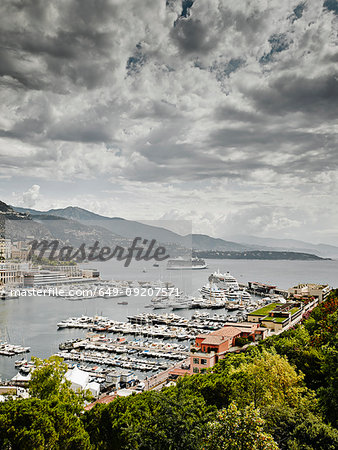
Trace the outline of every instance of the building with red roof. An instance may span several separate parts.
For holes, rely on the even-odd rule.
[[[235,346],[235,342],[236,338],[247,338],[251,337],[252,341],[263,339],[269,331],[266,329],[262,329],[259,324],[251,323],[230,323],[232,324],[227,324],[223,327],[208,334],[201,334],[196,337],[195,344],[191,347],[190,364],[190,374],[200,373],[204,373],[208,368],[212,367],[221,359],[223,359],[226,354],[231,348]]]

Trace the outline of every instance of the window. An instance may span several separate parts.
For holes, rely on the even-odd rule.
[[[193,373],[199,373],[199,369],[196,367],[193,368]]]
[[[199,364],[199,358],[193,358],[193,364]]]
[[[206,373],[207,368],[206,370],[206,368],[202,368],[201,371],[201,373]]]
[[[207,364],[207,360],[205,359],[201,359],[201,363],[202,365],[206,365]]]

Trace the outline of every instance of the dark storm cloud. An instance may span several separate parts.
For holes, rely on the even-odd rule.
[[[94,3],[86,0],[82,1],[57,1],[54,8],[51,2],[27,0],[14,2],[4,2],[2,5],[0,41],[2,50],[0,76],[6,75],[15,79],[28,89],[48,89],[56,91],[63,90],[62,81],[91,89],[104,79],[104,71],[115,66],[110,56],[113,34],[102,29],[102,24],[114,16],[115,8],[106,1],[98,1]],[[10,29],[8,25],[8,18],[10,16],[15,29]],[[99,56],[101,60],[99,64],[95,64]]]
[[[247,179],[255,169],[270,169],[277,173],[298,173],[303,168],[327,170],[324,154],[332,166],[336,168],[334,132],[313,130],[313,126],[324,127],[336,118],[338,90],[332,67],[337,57],[329,45],[321,52],[328,39],[333,14],[324,10],[318,19],[317,9],[313,8],[313,16],[308,17],[311,4],[275,2],[272,7],[262,7],[261,2],[246,2],[244,6],[198,0],[170,1],[162,9],[151,1],[67,0],[45,1],[2,1],[0,20],[0,83],[6,93],[3,104],[4,120],[1,124],[0,136],[12,141],[39,146],[47,161],[55,164],[52,148],[60,143],[83,146],[99,143],[121,149],[121,177],[150,181],[206,179],[214,178]],[[316,19],[321,20],[317,30],[327,30],[324,41],[319,43],[320,31],[313,31]],[[274,165],[273,154],[283,161]],[[299,61],[308,64],[303,71]]]
[[[305,114],[309,114],[319,115],[324,121],[324,118],[333,119],[337,117],[338,109],[338,75],[329,75],[312,78],[302,76],[281,76],[270,84],[269,89],[259,90],[247,93],[253,98],[257,110],[265,112],[269,114],[282,115],[292,112],[302,112]]]
[[[173,39],[181,50],[185,53],[190,54],[201,54],[206,53],[217,46],[219,39],[216,35],[211,36],[208,28],[200,20],[191,18],[187,19],[182,18],[176,22],[175,26],[172,30],[171,35]]]

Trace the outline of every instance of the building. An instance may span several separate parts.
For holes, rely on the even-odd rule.
[[[249,322],[260,323],[262,319],[266,317],[272,310],[279,305],[281,305],[281,303],[275,302],[265,305],[265,306],[254,311],[253,311],[247,315],[247,321]]]
[[[11,252],[11,259],[14,260],[26,261],[28,259],[28,255],[30,250],[29,244],[23,241],[14,241],[13,243],[12,241]]]
[[[256,295],[263,295],[274,294],[275,292],[276,286],[274,285],[269,285],[257,282],[250,282],[249,280],[248,285],[248,291],[255,294]]]
[[[35,271],[28,272],[23,275],[23,287],[31,287],[41,285],[58,284],[62,284],[67,281],[67,277],[64,273],[55,271],[45,270]]]
[[[28,269],[28,263],[22,263],[0,262],[0,285],[16,286],[22,282],[23,271]]]
[[[100,272],[96,269],[92,269],[88,268],[86,269],[81,269],[82,275],[85,278],[99,278],[100,276]]]
[[[7,260],[11,258],[11,243],[10,239],[5,239],[1,238],[0,241],[0,261],[2,261]]]
[[[236,346],[236,338],[248,338],[254,341],[264,338],[267,334],[268,330],[260,328],[259,324],[249,323],[242,323],[232,324],[227,324],[222,328],[207,334],[201,334],[196,337],[195,341],[195,345],[191,347],[190,362],[190,374],[200,373],[204,373],[208,368],[212,367],[220,360],[224,358],[227,352],[229,352],[232,347]]]
[[[43,265],[38,267],[42,270],[57,272],[61,272],[68,276],[69,277],[81,277],[83,276],[82,271],[83,270],[78,267],[79,266],[75,264],[73,265]]]
[[[290,298],[306,300],[308,299],[315,298],[320,302],[326,299],[332,289],[330,286],[317,284],[311,283],[313,284],[300,284],[289,289],[288,292],[288,297]]]
[[[23,283],[24,287],[29,287],[47,285],[68,284],[82,282],[88,282],[99,277],[100,273],[94,269],[90,269],[90,273],[94,274],[92,277],[85,275],[81,269],[76,265],[58,265],[54,266],[41,266],[38,268],[32,269],[23,275]],[[97,275],[93,273],[96,271]]]
[[[270,329],[275,332],[280,331],[284,329],[289,325],[294,322],[301,319],[304,311],[304,303],[297,301],[299,302],[272,303],[265,306],[259,309],[248,314],[247,318],[248,322],[258,323],[262,326]]]

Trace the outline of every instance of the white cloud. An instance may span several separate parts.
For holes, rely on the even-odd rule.
[[[21,196],[16,194],[14,194],[15,199],[16,197],[17,205],[20,206],[24,206],[30,208],[34,207],[37,202],[40,198],[40,186],[36,184],[33,184],[27,191],[22,193]]]
[[[247,233],[301,234],[300,227],[310,236],[322,227],[312,211],[320,210],[330,229],[338,218],[334,193],[337,188],[337,80],[334,75],[336,62],[336,22],[333,12],[327,12],[317,0],[308,0],[300,18],[293,11],[300,1],[254,0],[239,1],[195,0],[189,17],[177,19],[181,12],[181,1],[160,2],[132,0],[103,0],[98,10],[92,2],[58,1],[52,3],[23,1],[20,10],[10,1],[2,1],[0,15],[3,19],[1,37],[5,45],[1,50],[0,90],[0,177],[8,177],[1,191],[5,198],[12,190],[9,176],[14,184],[43,186],[44,196],[26,196],[28,202],[43,208],[76,204],[102,213],[146,219],[178,217],[193,219],[195,231],[225,236],[239,226]]]

